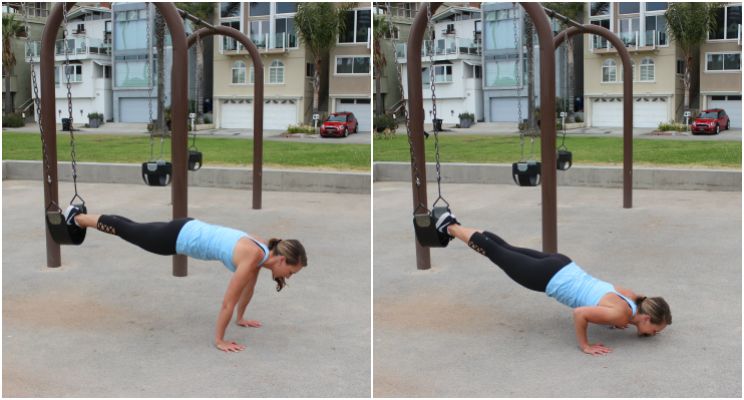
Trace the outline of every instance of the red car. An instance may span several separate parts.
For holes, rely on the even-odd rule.
[[[340,136],[347,137],[349,133],[356,133],[358,130],[358,123],[353,113],[349,112],[338,112],[330,114],[326,121],[324,121],[320,128],[320,136],[325,137]]]
[[[701,112],[695,119],[691,126],[692,134],[701,133],[707,133],[718,134],[722,130],[728,130],[730,125],[729,117],[723,109],[709,109]]]

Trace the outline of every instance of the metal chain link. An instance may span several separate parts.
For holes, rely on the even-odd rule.
[[[427,36],[429,36],[430,44],[429,54],[430,70],[430,86],[432,106],[432,123],[435,141],[435,166],[437,182],[438,197],[432,205],[436,205],[439,200],[441,200],[447,203],[443,198],[441,192],[441,177],[440,150],[438,136],[439,131],[436,127],[437,114],[436,97],[436,86],[435,82],[436,76],[435,72],[434,57],[433,53],[435,48],[434,37],[435,29],[432,21],[431,4],[430,1],[427,5]]]
[[[394,56],[394,63],[396,71],[398,87],[401,97],[405,99],[405,94],[402,81],[402,76],[401,67],[397,59],[397,51],[398,43],[393,31],[392,16],[392,10],[390,2],[386,2],[386,6],[388,14],[387,22],[393,48]],[[403,103],[403,112],[410,152],[411,166],[414,173],[415,183],[418,188],[421,184],[421,180],[414,153],[411,128],[409,118],[408,108],[405,100]]]
[[[68,34],[68,19],[67,4],[65,1],[62,6],[63,22],[63,34],[65,58],[65,69],[67,92],[70,138],[70,151],[74,191],[74,195],[70,202],[71,205],[77,197],[81,200],[84,206],[85,202],[78,192],[77,187],[77,179],[78,175],[77,171],[76,150],[73,125],[73,112],[70,75],[70,71],[71,73],[69,54]]]
[[[150,161],[154,160],[154,135],[156,126],[153,121],[152,98],[153,81],[152,80],[152,41],[150,25],[155,21],[151,17],[151,4],[145,2],[147,9],[146,34],[147,40],[147,55],[146,72],[147,84],[149,88],[148,93],[148,108],[149,118],[148,123],[151,127],[150,134]]]
[[[520,138],[520,144],[521,156],[520,161],[525,161],[524,156],[524,138],[526,126],[524,124],[523,120],[521,96],[522,81],[521,76],[522,64],[521,60],[522,50],[522,45],[517,32],[519,27],[517,22],[518,12],[517,3],[513,3],[514,8],[510,10],[513,14],[513,34],[515,46],[517,53],[517,57],[515,67],[516,76],[515,89],[518,112],[518,127]]]

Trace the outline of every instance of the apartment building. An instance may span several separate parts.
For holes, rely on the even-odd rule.
[[[329,71],[329,103],[331,112],[349,111],[354,113],[358,121],[360,131],[371,131],[371,89],[370,80],[372,69],[371,49],[372,33],[372,16],[371,3],[354,3],[353,8],[346,12],[345,29],[338,37],[336,46],[329,51],[329,60],[331,67]]]
[[[668,2],[597,2],[588,4],[586,16],[590,23],[604,27],[615,33],[624,43],[631,56],[633,77],[634,127],[656,128],[660,123],[677,120],[681,117],[684,103],[684,89],[680,80],[684,64],[682,52],[671,40],[666,30],[665,14]],[[584,59],[585,111],[587,124],[596,127],[622,127],[622,63],[616,49],[606,40],[598,36],[584,35],[585,44]]]
[[[284,130],[289,125],[311,121],[313,93],[312,79],[314,68],[311,53],[302,46],[295,30],[293,17],[300,2],[245,2],[215,3],[217,23],[235,28],[246,34],[258,48],[262,57],[264,72],[264,129]],[[218,128],[252,128],[255,70],[247,50],[232,38],[215,36],[214,53],[213,96],[214,120]],[[321,91],[321,99],[327,92],[327,81]]]
[[[386,113],[398,113],[401,108],[403,96],[399,88],[395,50],[393,46],[393,40],[397,43],[407,43],[413,18],[418,10],[420,3],[402,2],[394,2],[390,3],[375,3],[374,15],[382,15],[386,18],[386,22],[384,39],[379,42],[386,61],[386,65],[381,72],[379,89],[381,94],[382,108]],[[373,85],[374,98],[377,102],[377,87]],[[388,20],[393,28],[390,34],[387,24]]]
[[[700,109],[721,108],[729,114],[731,127],[742,128],[742,105],[741,101],[742,91],[742,80],[741,65],[742,43],[741,21],[742,3],[727,3],[719,10],[717,20],[717,28],[709,33],[707,41],[700,47]]]
[[[57,40],[55,44],[55,86],[56,121],[60,123],[69,116],[67,93],[67,77],[69,77],[73,111],[73,120],[75,124],[88,123],[88,113],[102,113],[105,120],[111,120],[113,116],[112,97],[111,32],[112,14],[110,9],[102,7],[83,6],[74,8],[68,13],[67,24],[60,27],[66,31],[66,44],[64,39]],[[40,76],[40,59],[41,41],[33,41],[27,50],[31,57],[37,77]],[[66,59],[69,59],[69,65],[65,66]]]
[[[481,10],[477,7],[463,5],[445,4],[440,6],[431,19],[433,28],[432,39],[423,40],[422,53],[423,107],[425,111],[425,120],[430,123],[433,118],[432,95],[430,88],[430,68],[433,68],[437,113],[436,117],[445,123],[452,124],[459,122],[459,113],[473,113],[478,121],[483,119],[482,57],[480,40],[481,30]],[[402,74],[405,96],[407,98],[408,73],[406,67],[407,43],[398,43],[395,56],[402,67]]]

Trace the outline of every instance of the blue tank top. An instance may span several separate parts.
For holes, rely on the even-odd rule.
[[[234,249],[240,239],[246,237],[254,241],[264,252],[264,256],[259,265],[260,266],[267,260],[269,253],[267,246],[259,242],[246,233],[235,229],[214,225],[208,224],[198,220],[191,220],[182,227],[177,238],[176,247],[176,253],[203,260],[220,260],[230,271],[235,272],[236,268],[233,262],[233,255]]]
[[[593,277],[587,273],[574,262],[571,262],[556,273],[549,282],[546,288],[546,294],[560,302],[572,308],[587,306],[596,306],[604,295],[608,293],[615,293],[628,303],[632,310],[632,314],[636,315],[637,307],[635,303],[615,290],[613,285]]]

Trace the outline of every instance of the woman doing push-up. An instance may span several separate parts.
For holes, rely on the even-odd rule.
[[[137,223],[123,217],[114,215],[93,215],[83,213],[81,209],[71,205],[65,213],[67,224],[75,224],[82,228],[95,228],[100,231],[115,235],[150,252],[162,255],[172,255],[179,254],[205,260],[220,260],[233,274],[228,285],[216,324],[215,346],[222,351],[238,352],[245,349],[244,345],[223,339],[227,328],[237,305],[236,324],[246,327],[261,327],[260,322],[243,318],[246,308],[252,297],[259,273],[262,268],[270,269],[273,278],[277,283],[277,292],[286,285],[285,281],[308,264],[305,249],[298,240],[271,239],[267,242],[238,230],[209,224],[189,218],[178,219],[168,222]]]
[[[660,297],[645,297],[625,288],[618,287],[593,277],[588,274],[567,256],[557,253],[550,254],[530,249],[514,247],[493,233],[462,227],[451,213],[446,213],[438,219],[436,226],[439,231],[461,240],[474,250],[487,257],[501,268],[510,278],[526,288],[541,292],[574,309],[573,313],[576,336],[580,349],[587,354],[598,355],[608,353],[612,350],[601,343],[590,344],[587,337],[587,327],[589,323],[601,324],[623,329],[630,325],[635,325],[639,336],[654,336],[672,323],[671,311],[666,301]]]

